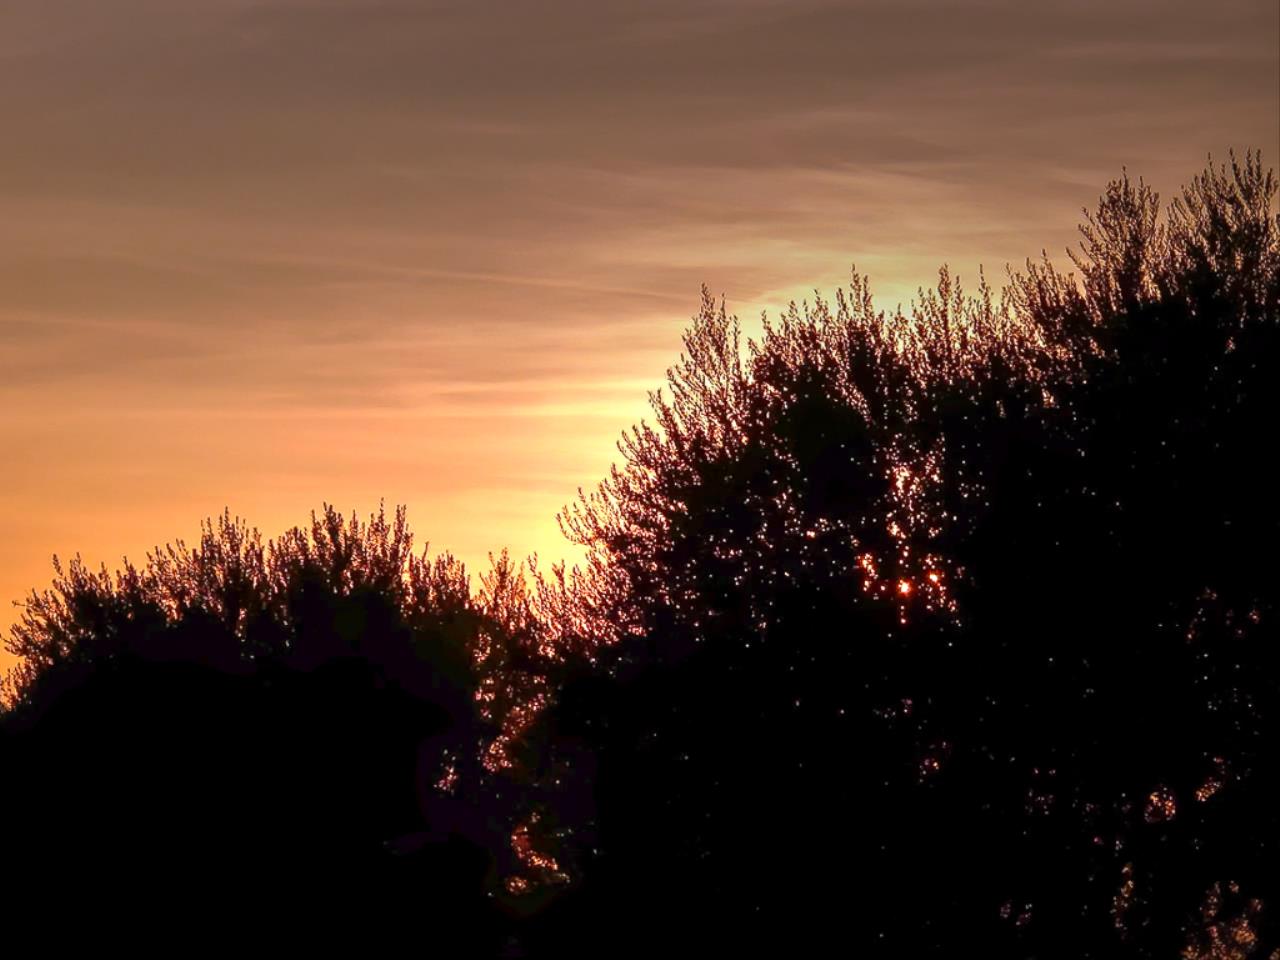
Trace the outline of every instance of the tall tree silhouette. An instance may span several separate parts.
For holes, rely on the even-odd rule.
[[[548,719],[560,739],[590,743],[597,756],[598,843],[579,897],[589,929],[623,929],[653,945],[678,936],[709,946],[838,941],[873,955],[915,956],[979,945],[987,956],[1244,956],[1276,933],[1278,820],[1275,540],[1280,520],[1269,461],[1280,369],[1280,253],[1272,177],[1253,155],[1197,176],[1161,217],[1157,195],[1126,177],[1111,184],[1083,227],[1073,275],[1030,261],[998,299],[985,282],[969,297],[945,269],[908,315],[876,312],[865,279],[855,274],[849,292],[788,312],[743,353],[737,322],[706,294],[666,393],[653,395],[654,420],[623,437],[624,464],[562,517],[568,534],[591,551],[588,576],[559,581],[570,628],[604,637],[605,674],[571,684]]]

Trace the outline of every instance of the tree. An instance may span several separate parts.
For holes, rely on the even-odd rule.
[[[206,524],[198,546],[172,545],[113,575],[88,570],[78,559],[59,569],[52,590],[30,596],[9,646],[24,662],[0,728],[5,886],[12,917],[49,909],[137,937],[185,936],[213,925],[238,935],[413,937],[495,951],[505,929],[502,880],[530,872],[529,851],[514,841],[532,807],[536,784],[510,764],[485,763],[495,744],[519,739],[520,692],[539,682],[532,621],[518,616],[520,576],[504,555],[475,597],[462,565],[449,556],[415,555],[402,508],[392,518],[379,511],[366,525],[329,508],[271,543],[228,514]],[[483,694],[498,688],[516,691],[498,703]]]
[[[908,313],[876,310],[866,278],[854,273],[849,290],[789,310],[744,348],[736,318],[705,293],[666,392],[652,394],[654,417],[623,436],[623,463],[561,516],[566,533],[589,551],[584,569],[541,572],[498,555],[476,589],[452,557],[414,556],[403,511],[362,524],[329,509],[271,543],[227,515],[207,525],[198,547],[172,546],[112,575],[74,562],[29,602],[8,646],[23,658],[0,723],[0,811],[11,916],[51,909],[146,930],[213,923],[289,930],[289,910],[304,911],[316,934],[409,935],[482,954],[506,947],[540,953],[837,948],[872,956],[946,955],[1211,958],[1267,956],[1280,931],[1275,861],[1280,840],[1280,678],[1274,545],[1280,526],[1269,447],[1280,396],[1280,231],[1273,178],[1253,154],[1201,173],[1164,211],[1151,188],[1122,176],[1086,217],[1072,272],[1030,260],[997,295],[983,277],[972,295],[944,268]]]
[[[1251,947],[1275,930],[1278,827],[1276,593],[1271,553],[1280,518],[1268,459],[1280,372],[1280,231],[1271,207],[1276,183],[1253,155],[1199,175],[1161,217],[1157,195],[1125,177],[1111,184],[1083,228],[1075,275],[1030,261],[998,298],[985,282],[969,297],[945,269],[908,315],[875,311],[866,280],[855,273],[849,292],[789,311],[743,353],[737,321],[706,294],[666,393],[652,396],[655,419],[623,437],[624,464],[562,516],[568,535],[590,550],[589,575],[558,584],[572,629],[595,631],[608,672],[572,683],[548,718],[553,736],[590,742],[597,758],[598,855],[585,865],[580,916],[662,942],[679,934],[712,945],[839,938],[872,955],[919,955],[981,944],[989,956],[1168,956],[1206,942],[1204,905],[1230,885],[1264,904],[1241,913]]]

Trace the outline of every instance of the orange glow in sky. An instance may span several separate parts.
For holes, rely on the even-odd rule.
[[[51,553],[113,563],[176,537],[194,538],[201,518],[229,508],[272,536],[327,500],[346,510],[405,502],[417,537],[479,566],[490,549],[564,557],[555,511],[607,470],[619,430],[645,413],[645,391],[659,384],[704,282],[744,319],[845,282],[855,262],[889,308],[932,280],[944,260],[971,285],[980,262],[998,284],[1006,264],[1072,243],[1079,212],[1125,164],[1168,195],[1213,152],[1256,147],[1273,166],[1280,157],[1277,5],[1256,0],[944,4],[746,0],[424,4],[263,0],[13,0],[0,13],[0,504],[0,628],[14,619],[10,601],[49,581]]]

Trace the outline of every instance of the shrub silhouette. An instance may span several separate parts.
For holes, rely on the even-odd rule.
[[[485,892],[524,868],[510,842],[530,800],[527,787],[484,757],[512,736],[510,706],[537,667],[526,611],[521,622],[522,576],[503,555],[474,598],[464,568],[449,556],[414,556],[403,510],[362,523],[326,507],[307,530],[295,529],[270,543],[228,515],[206,524],[198,547],[170,546],[113,575],[88,570],[78,559],[59,571],[53,589],[30,597],[9,648],[24,657],[2,730],[4,865],[19,901],[87,910],[136,934],[168,929],[292,930],[312,936],[418,936],[431,920],[435,943],[457,940],[482,950],[501,932],[502,918]]]
[[[1155,193],[1126,177],[1110,185],[1083,229],[1075,276],[1032,262],[998,298],[985,282],[969,297],[945,269],[908,315],[876,312],[862,276],[835,300],[792,309],[743,353],[736,320],[706,294],[666,393],[653,396],[654,419],[623,437],[624,464],[562,516],[568,535],[590,549],[594,584],[563,577],[563,604],[608,639],[608,672],[572,683],[547,719],[558,737],[586,740],[598,756],[599,857],[586,865],[579,898],[594,930],[627,928],[653,945],[687,937],[706,948],[843,943],[855,954],[919,957],[979,945],[985,956],[1211,956],[1209,927],[1241,954],[1275,933],[1278,898],[1277,651],[1273,547],[1280,520],[1270,460],[1280,377],[1280,232],[1271,209],[1275,183],[1254,155],[1198,176],[1161,217]]]
[[[7,874],[128,923],[140,913],[190,924],[258,912],[282,930],[292,909],[315,932],[403,933],[477,953],[830,950],[875,956],[982,955],[1020,957],[1245,957],[1274,949],[1280,912],[1275,539],[1280,527],[1270,450],[1280,398],[1280,234],[1273,178],[1252,155],[1204,171],[1165,210],[1144,182],[1114,181],[1084,223],[1072,274],[1032,261],[997,294],[983,278],[972,295],[945,269],[907,314],[878,312],[862,275],[832,301],[792,307],[744,349],[736,320],[706,292],[666,391],[653,394],[654,420],[623,435],[623,463],[561,515],[566,534],[589,550],[585,569],[532,575],[502,554],[474,593],[459,563],[413,556],[402,512],[361,525],[331,510],[269,545],[229,516],[208,525],[197,549],[169,548],[113,576],[70,564],[47,593],[32,596],[9,647],[24,658],[0,732]]]

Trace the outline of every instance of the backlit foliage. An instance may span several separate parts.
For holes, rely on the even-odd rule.
[[[12,716],[36,716],[61,690],[114,663],[180,658],[270,682],[344,663],[363,689],[410,690],[412,778],[427,836],[464,835],[490,858],[481,890],[519,914],[559,897],[556,907],[516,928],[528,950],[556,954],[680,948],[718,954],[838,952],[872,956],[1274,957],[1280,845],[1280,670],[1274,552],[1280,521],[1271,451],[1280,401],[1280,234],[1273,177],[1253,155],[1206,169],[1165,206],[1147,184],[1124,177],[1107,186],[1065,271],[1046,257],[1010,274],[1002,291],[983,278],[968,292],[945,267],[907,310],[877,310],[867,278],[854,271],[848,289],[788,308],[745,343],[737,320],[706,291],[649,421],[622,436],[620,464],[560,515],[565,535],[588,550],[583,568],[524,566],[501,553],[474,587],[454,559],[414,555],[402,512],[362,524],[331,511],[270,543],[227,515],[208,525],[197,547],[169,547],[115,574],[61,565],[52,590],[30,596],[9,646],[24,662],[11,681]],[[418,850],[420,836],[399,832],[392,847]],[[427,704],[449,720],[428,736]]]
[[[1205,957],[1258,922],[1247,909],[1231,920],[1200,913],[1203,890],[1232,876],[1268,903],[1277,890],[1277,696],[1274,539],[1280,524],[1269,452],[1280,398],[1280,246],[1273,177],[1253,155],[1210,167],[1163,208],[1153,189],[1126,176],[1110,185],[1084,223],[1069,273],[1045,258],[1012,275],[999,294],[982,279],[971,295],[948,270],[905,311],[877,311],[866,278],[854,272],[849,289],[790,308],[745,344],[737,320],[706,292],[665,390],[652,395],[653,418],[622,437],[622,464],[561,516],[608,593],[563,591],[572,626],[619,680],[605,689],[569,691],[554,716],[557,728],[597,742],[606,784],[600,821],[621,823],[595,871],[597,910],[658,889],[663,909],[704,931],[819,933],[854,913],[851,943],[890,956],[982,945],[984,956],[1172,956],[1192,940]]]
[[[307,672],[345,661],[368,664],[389,682],[444,708],[452,717],[451,730],[420,759],[439,793],[451,801],[433,808],[442,819],[467,804],[483,803],[490,813],[452,826],[493,851],[513,876],[529,868],[525,848],[502,832],[505,819],[513,830],[532,802],[528,775],[520,786],[509,779],[522,776],[513,748],[546,701],[555,660],[522,569],[502,553],[474,593],[463,565],[447,554],[414,553],[403,507],[390,516],[381,510],[364,523],[326,506],[307,527],[293,528],[270,542],[230,513],[204,523],[198,544],[175,543],[151,552],[142,566],[126,562],[119,571],[91,570],[78,557],[65,566],[55,558],[56,579],[50,589],[29,595],[7,645],[23,659],[8,680],[8,707],[19,714],[40,709],[69,684],[82,683],[114,662],[184,662],[238,674],[268,674],[279,669]],[[494,803],[505,788],[508,802]]]

